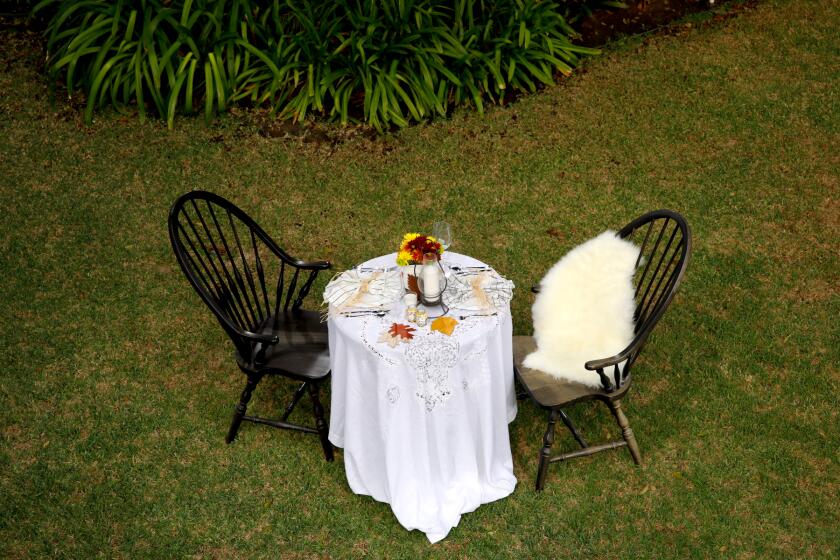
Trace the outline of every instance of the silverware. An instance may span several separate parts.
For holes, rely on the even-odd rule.
[[[356,269],[359,272],[366,273],[371,272],[388,272],[396,270],[398,266],[384,267],[367,267],[357,266]]]
[[[465,315],[459,316],[459,320],[464,320],[473,317],[483,317],[494,316],[498,315],[498,312],[492,312],[494,313],[482,314],[477,314]]]
[[[349,311],[340,313],[341,316],[346,317],[376,316],[382,317],[386,315],[388,311],[382,310],[361,310],[357,311]]]
[[[466,267],[451,266],[450,269],[457,271],[473,271],[477,272],[484,271],[489,271],[493,270],[492,267],[486,266],[464,266]]]
[[[472,270],[456,271],[456,275],[461,276],[474,275],[479,274],[483,272],[488,272],[491,270],[489,269],[485,270]]]
[[[463,276],[474,275],[483,273],[488,272],[492,272],[495,270],[490,267],[450,267],[454,272],[455,276]]]

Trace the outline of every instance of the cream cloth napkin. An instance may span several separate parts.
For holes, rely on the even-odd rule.
[[[361,273],[353,269],[337,274],[329,283],[325,289],[323,296],[324,305],[330,305],[330,312],[338,313],[352,309],[380,309],[389,308],[402,295],[403,290],[399,271]]]
[[[474,274],[454,274],[449,278],[446,290],[443,295],[443,301],[448,307],[468,311],[479,311],[483,312],[496,310],[508,305],[513,295],[514,283],[493,271],[487,271]]]

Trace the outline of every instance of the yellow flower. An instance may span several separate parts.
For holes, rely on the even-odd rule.
[[[406,233],[404,236],[402,241],[400,245],[401,248],[405,247],[405,245],[420,236],[420,234],[418,233]]]
[[[397,264],[400,266],[404,266],[408,265],[411,259],[411,255],[408,251],[400,250],[397,257]]]

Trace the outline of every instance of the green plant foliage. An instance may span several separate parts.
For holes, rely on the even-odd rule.
[[[43,0],[33,12],[52,11],[48,27],[48,65],[52,78],[65,81],[68,92],[83,90],[87,97],[86,119],[89,123],[96,109],[105,105],[120,107],[135,104],[142,120],[150,109],[172,126],[176,114],[202,110],[208,120],[233,104],[267,105],[282,117],[300,121],[313,112],[344,123],[363,121],[379,129],[446,114],[452,106],[472,105],[480,112],[486,102],[499,102],[507,91],[534,91],[540,83],[551,84],[556,71],[569,74],[581,55],[598,52],[572,44],[569,38],[575,34],[563,18],[563,7],[555,2],[532,0],[457,0],[446,2],[427,0],[296,1],[208,0]]]

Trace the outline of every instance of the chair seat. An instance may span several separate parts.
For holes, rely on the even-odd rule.
[[[587,399],[613,400],[621,398],[628,389],[630,384],[629,377],[617,391],[607,392],[599,388],[595,388],[571,381],[557,378],[539,370],[532,369],[522,366],[523,359],[537,348],[535,340],[529,336],[513,336],[513,343],[514,362],[521,382],[530,396],[541,406],[547,408],[553,408],[570,404]]]
[[[326,324],[322,322],[318,313],[310,311],[300,311],[296,313],[285,313],[281,316],[277,329],[273,327],[274,317],[268,317],[257,331],[261,334],[273,334],[279,338],[278,343],[270,348],[266,354],[264,362],[256,370],[248,366],[238,353],[237,361],[242,371],[263,374],[281,374],[304,381],[322,379],[330,373],[330,360],[328,346],[328,333]]]

